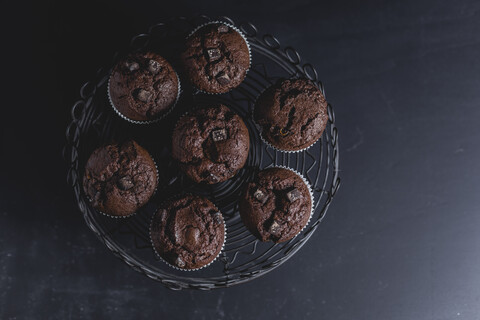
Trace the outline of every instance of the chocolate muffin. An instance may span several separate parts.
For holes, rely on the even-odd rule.
[[[222,249],[225,238],[225,227],[222,215],[213,203],[207,199],[202,197],[191,195],[187,195],[180,198],[167,201],[161,205],[154,215],[151,225],[151,238],[154,249],[158,255],[171,265],[180,269],[189,270],[197,269],[205,266],[211,263],[219,254]]]
[[[254,120],[262,129],[261,134],[264,139],[273,146],[281,150],[290,151],[298,151],[306,148],[314,144],[322,135],[328,120],[327,103],[320,89],[310,81],[305,79],[297,79],[295,80],[283,80],[278,82],[264,91],[258,98],[255,104],[254,113]]]
[[[161,56],[152,52],[145,53],[132,53],[118,63],[114,68],[112,72],[109,84],[109,95],[114,108],[117,112],[127,119],[139,122],[149,122],[160,118],[170,111],[175,104],[179,93],[179,80],[171,65]]]
[[[244,79],[250,66],[250,53],[248,45],[241,33],[229,25],[221,23],[210,23],[200,27],[189,36],[186,41],[186,47],[181,57],[185,71],[193,85],[204,92],[211,93],[225,93],[240,85]]]
[[[254,181],[247,185],[241,198],[239,207],[242,220],[248,229],[258,238],[263,241],[271,241],[278,243],[290,240],[300,232],[306,225],[310,218],[312,207],[312,199],[309,188],[300,176],[294,172],[285,168],[273,167],[259,172]]]
[[[224,105],[213,106],[195,110],[181,117],[174,128],[172,138],[172,157],[179,161],[180,167],[192,180],[198,183],[203,182],[210,184],[222,182],[234,176],[244,165],[247,160],[250,142],[248,130],[240,116],[232,111]]]
[[[85,169],[83,181],[83,185],[85,193],[90,200],[94,208],[105,214],[118,217],[124,217],[132,214],[147,203],[154,193],[158,182],[157,170],[154,161],[148,152],[134,141],[130,140],[120,144],[113,144],[98,148],[92,154],[88,160]]]

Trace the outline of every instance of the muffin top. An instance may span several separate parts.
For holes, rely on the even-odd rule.
[[[158,255],[172,265],[181,269],[195,269],[200,268],[208,264],[214,260],[220,252],[223,246],[225,235],[225,227],[222,215],[212,202],[205,198],[192,195],[187,195],[176,199],[169,200],[162,204],[156,212],[152,220],[151,229],[151,237],[154,248]]]
[[[134,141],[130,140],[120,144],[113,144],[98,148],[92,154],[88,160],[85,169],[83,183],[84,190],[87,196],[90,200],[94,208],[106,214],[114,216],[127,216],[133,213],[146,204],[154,193],[157,186],[157,172],[155,164],[148,152]]]
[[[171,66],[164,58],[157,54],[152,52],[145,53],[132,53],[117,63],[112,72],[109,85],[109,95],[116,110],[129,119],[137,121],[149,121],[157,119],[167,113],[176,102],[179,93],[178,89],[179,81],[175,72]]]
[[[248,229],[258,238],[263,241],[272,241],[276,243],[283,242],[291,239],[301,231],[308,222],[311,214],[312,206],[312,200],[308,187],[300,176],[293,172],[287,169],[277,167],[273,167],[259,172],[254,181],[247,185],[240,201],[240,212],[242,220]]]
[[[295,80],[282,80],[268,88],[259,96],[255,104],[254,115],[255,122],[262,127],[262,137],[273,146],[279,149],[289,151],[298,151],[310,146],[316,142],[321,136],[326,126],[328,118],[327,107],[327,103],[320,89],[310,81],[305,79],[297,79]]]
[[[250,54],[247,43],[240,33],[228,25],[221,23],[211,23],[201,27],[186,39],[186,47],[181,57],[185,71],[194,86],[203,91],[210,93],[225,93],[238,86],[243,81],[250,66]]]
[[[198,183],[203,182],[210,184],[221,182],[233,177],[244,165],[247,159],[250,144],[248,131],[241,117],[222,104],[217,106],[197,109],[181,117],[174,128],[172,136],[172,155],[180,164],[181,169],[193,180]]]

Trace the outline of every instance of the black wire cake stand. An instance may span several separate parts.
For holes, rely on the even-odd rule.
[[[213,19],[203,16],[189,18],[175,18],[152,26],[147,33],[135,36],[128,46],[116,53],[110,65],[99,70],[93,80],[84,84],[80,90],[81,99],[74,104],[71,110],[72,121],[66,129],[67,142],[63,153],[68,165],[67,181],[74,189],[75,198],[89,228],[95,233],[111,252],[137,271],[152,279],[159,281],[171,289],[210,289],[228,287],[255,279],[278,267],[295,254],[312,235],[319,225],[340,185],[338,173],[338,136],[333,108],[328,104],[329,121],[321,139],[308,149],[297,154],[277,151],[268,146],[260,139],[259,131],[252,119],[253,104],[258,95],[267,87],[281,78],[309,78],[325,91],[312,64],[302,64],[300,56],[292,47],[283,47],[273,35],[259,33],[253,24],[246,22],[237,25],[227,17]],[[182,84],[182,94],[173,111],[164,119],[154,124],[144,125],[132,124],[120,118],[109,105],[107,94],[107,85],[110,72],[119,57],[129,51],[147,49],[155,50],[165,57],[179,71],[178,54],[184,39],[193,28],[203,23],[219,20],[234,25],[244,33],[251,47],[252,64],[245,80],[240,86],[227,94],[217,95],[208,95],[191,88],[180,72],[179,76]],[[170,157],[170,134],[176,120],[193,106],[214,104],[219,102],[227,105],[243,118],[249,130],[251,145],[246,165],[236,176],[229,180],[215,185],[201,185],[193,183],[178,170],[177,165]],[[160,202],[179,193],[193,193],[205,196],[214,202],[224,215],[227,228],[227,235],[224,249],[220,255],[209,267],[196,271],[183,271],[175,270],[158,259],[154,252],[149,237],[149,227],[152,216]],[[156,194],[150,202],[133,216],[126,218],[112,218],[104,216],[92,208],[82,189],[83,168],[91,152],[102,144],[125,138],[134,138],[151,153],[158,165],[160,181]],[[265,243],[258,240],[243,225],[238,212],[238,200],[245,184],[252,179],[257,171],[272,166],[287,166],[299,172],[312,184],[314,198],[314,211],[311,221],[301,233],[291,240],[282,244]]]

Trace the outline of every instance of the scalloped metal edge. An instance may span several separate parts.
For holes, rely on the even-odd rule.
[[[241,83],[237,86],[227,91],[219,93],[208,92],[200,89],[195,86],[192,84],[194,88],[198,90],[199,92],[211,95],[219,95],[231,92],[233,90],[242,84],[246,77],[252,65],[252,55],[250,45],[248,40],[244,33],[238,28],[234,25],[230,23],[224,21],[218,20],[213,20],[208,22],[201,24],[193,29],[187,36],[185,39],[186,40],[190,37],[197,31],[203,27],[212,24],[223,24],[235,30],[244,40],[247,46],[249,53],[249,66],[245,73],[245,76]]]
[[[197,271],[207,267],[217,260],[218,258],[224,250],[225,245],[227,236],[227,228],[223,214],[218,208],[216,204],[212,201],[206,197],[201,196],[189,193],[185,193],[187,194],[177,195],[173,196],[165,200],[160,204],[150,220],[149,233],[150,242],[152,246],[154,252],[157,257],[167,265],[174,269],[187,272],[192,271]],[[167,202],[176,199],[183,197],[188,196],[188,195],[200,197],[204,198],[208,200],[213,203],[217,210],[221,213],[224,230],[224,238],[221,249],[214,259],[207,264],[198,268],[190,269],[183,269],[171,264],[162,257],[157,251],[153,242],[152,235],[152,228],[153,220],[160,207]]]
[[[170,65],[175,74],[177,78],[178,88],[177,96],[172,106],[163,114],[159,117],[155,119],[147,121],[143,121],[135,120],[130,119],[121,113],[115,106],[112,100],[110,92],[110,83],[112,79],[113,73],[113,68],[110,74],[109,79],[107,85],[107,93],[108,99],[112,108],[118,116],[127,121],[134,124],[141,124],[139,125],[152,124],[158,122],[163,119],[170,114],[177,104],[179,100],[182,93],[181,83],[180,78],[178,74],[171,64],[164,58]]]
[[[154,191],[145,205],[143,205],[140,209],[147,205],[150,201],[156,194],[158,189],[159,181],[159,172],[157,164],[155,160],[152,155],[148,153],[153,161],[155,166],[157,179],[156,184],[155,190]],[[103,212],[94,208],[95,211],[105,216],[110,218],[121,219],[129,218],[134,216],[137,214],[138,210],[128,215],[122,216],[111,215]],[[87,194],[86,197],[91,205],[92,201],[88,195]]]

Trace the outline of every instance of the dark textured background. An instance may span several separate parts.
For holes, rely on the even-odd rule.
[[[0,319],[138,319],[143,318],[178,319],[478,319],[480,315],[480,231],[480,168],[480,13],[480,3],[476,1],[413,0],[391,1],[272,1],[271,5],[258,1],[132,1],[64,1],[24,2],[2,6],[2,98],[0,167]],[[232,288],[210,292],[173,292],[135,272],[112,255],[87,228],[73,200],[72,190],[65,183],[65,167],[60,156],[70,107],[78,97],[78,89],[101,65],[110,60],[114,50],[164,17],[197,14],[230,16],[235,20],[250,20],[262,31],[276,34],[281,43],[296,47],[304,60],[314,63],[325,85],[328,98],[335,108],[340,136],[342,185],[323,223],[308,243],[286,264],[258,280]]]

